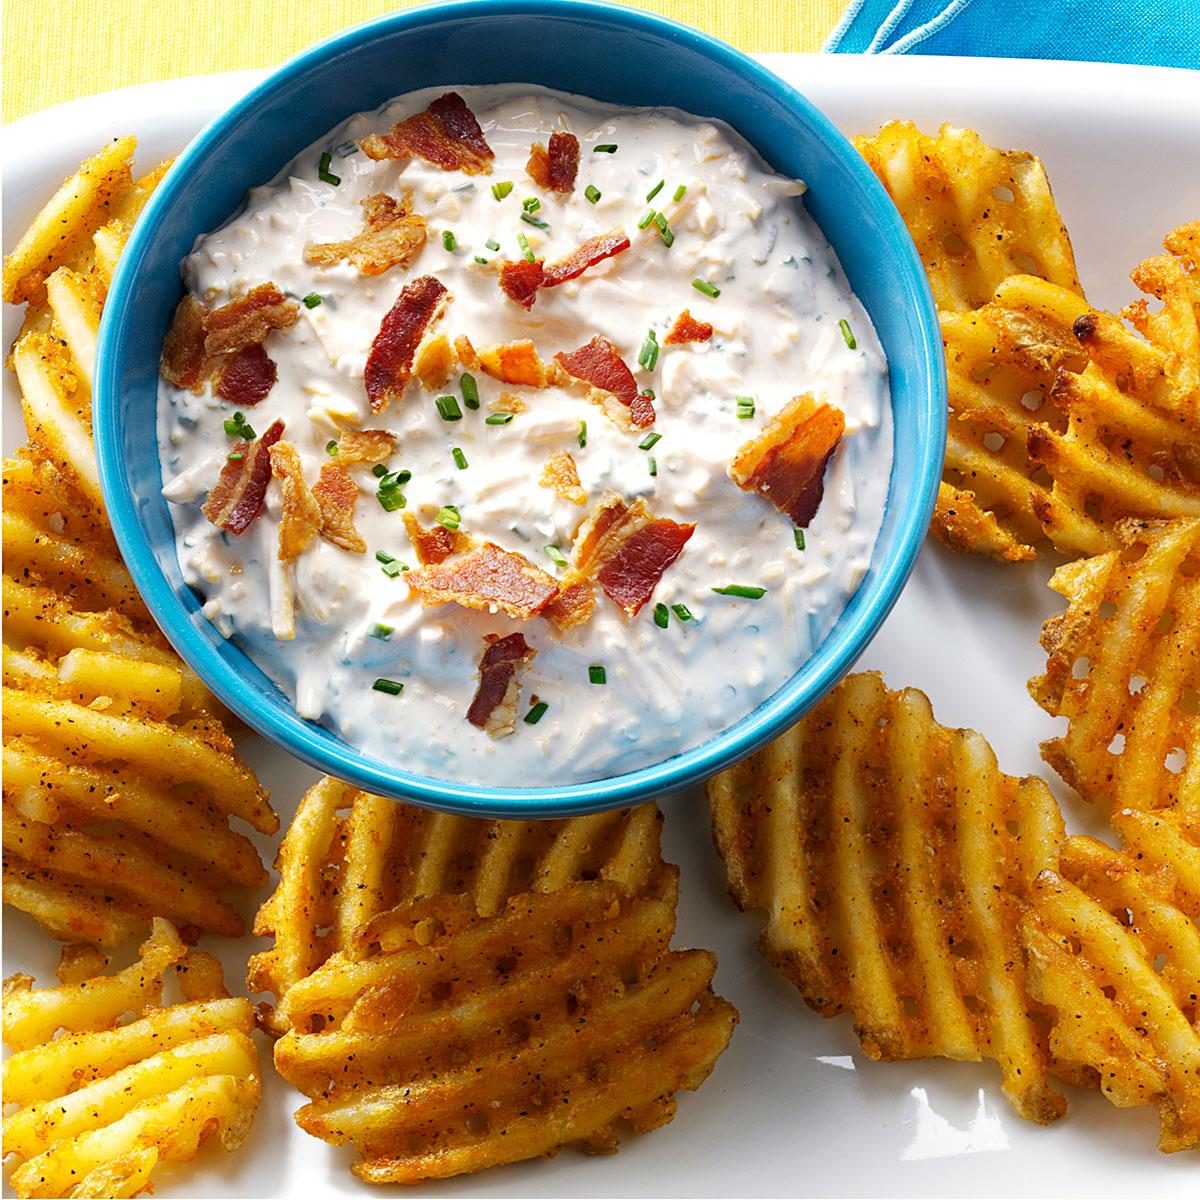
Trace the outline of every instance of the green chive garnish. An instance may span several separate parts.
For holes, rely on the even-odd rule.
[[[856,349],[857,345],[854,335],[848,323],[845,319],[839,319],[839,327],[846,344],[849,349]]]
[[[325,448],[327,455],[333,457],[337,455],[339,451],[337,440],[332,439],[327,442]]]
[[[656,603],[653,613],[654,623],[661,628],[667,628],[669,624],[670,611],[666,605],[662,603]]]
[[[497,201],[502,200],[511,193],[513,186],[512,181],[500,181],[492,185],[492,194]]]
[[[244,452],[237,451],[227,454],[227,461],[242,461],[245,457]]]
[[[658,472],[657,469],[657,462],[655,457],[652,456],[648,458],[648,472],[651,477],[656,477]]]
[[[486,257],[478,255],[474,255],[474,261],[479,264],[483,265],[487,265],[489,261]]]
[[[404,684],[397,681],[385,678],[378,678],[373,682],[372,689],[377,691],[386,693],[395,696],[400,695],[404,689]]]
[[[459,470],[464,470],[468,468],[468,462],[463,451],[459,447],[452,448],[452,458]]]
[[[659,353],[659,348],[655,332],[651,329],[649,330],[640,350],[638,358],[639,365],[645,370],[652,371],[656,365]]]
[[[387,467],[382,464],[377,464],[372,469],[373,476],[380,478],[388,474]]]
[[[568,560],[558,545],[548,544],[543,548],[551,560],[558,566],[564,568],[568,566]]]
[[[695,620],[694,616],[686,606],[682,604],[674,604],[670,607],[678,619],[686,622]]]
[[[589,184],[584,191],[585,198],[593,205],[597,203],[602,196],[602,192],[593,185]]]
[[[679,202],[683,198],[687,191],[687,185],[682,184],[678,186],[673,195],[673,202]]]
[[[320,155],[318,174],[321,181],[337,186],[341,184],[341,178],[329,171],[332,158],[330,152],[325,152]]]
[[[506,425],[512,422],[514,414],[510,413],[495,413],[488,416],[485,420],[485,424],[495,426],[499,426]]]
[[[488,239],[485,243],[485,247],[493,251],[500,251],[500,243],[494,239]]]
[[[580,420],[578,436],[577,437],[578,444],[581,449],[586,447],[587,443],[587,424],[585,420]]]
[[[394,629],[392,626],[380,623],[376,623],[369,632],[369,636],[374,639],[384,641],[388,640],[392,636]]]
[[[589,666],[588,671],[589,682],[594,685],[605,685],[607,681],[606,676],[606,668],[602,665],[594,664]]]
[[[518,232],[517,237],[517,241],[522,251],[523,257],[529,262],[535,262],[536,259],[531,249],[527,239],[523,232]]]
[[[617,143],[606,143],[593,146],[593,152],[600,153],[607,153],[609,154],[617,152],[618,147]]]
[[[460,388],[465,406],[471,410],[477,410],[479,406],[479,398],[476,380],[473,375],[465,371],[460,380]]]
[[[550,229],[549,223],[534,216],[529,212],[522,212],[521,216],[521,220],[539,229]]]
[[[302,301],[306,308],[312,309],[318,306],[322,303],[322,297],[315,292],[311,292],[304,297]]]
[[[382,551],[377,551],[375,555],[377,561],[380,562],[383,573],[391,578],[397,577],[400,573],[409,569],[406,565],[390,555]]]
[[[526,198],[522,203],[522,207],[525,212],[530,213],[534,213],[541,207],[541,203],[539,199],[535,197]]]
[[[733,584],[720,587],[716,587],[711,590],[715,593],[722,595],[754,600],[759,599],[766,594],[767,589],[760,587]]]
[[[648,450],[654,447],[661,439],[662,435],[657,432],[650,432],[638,444],[638,449]]]
[[[645,198],[647,202],[651,202],[662,189],[664,187],[665,181],[660,179],[648,193]]]
[[[457,244],[455,234],[449,230],[445,230],[442,234],[442,243],[445,250],[452,253],[456,248]]]
[[[436,522],[444,527],[453,531],[459,529],[461,518],[459,510],[456,506],[449,505],[440,508],[435,518]]]
[[[377,499],[381,507],[389,513],[406,507],[406,496],[397,488],[386,490],[380,490],[377,494]]]
[[[654,210],[650,209],[637,221],[637,228],[641,230],[645,229],[653,222],[656,215]]]
[[[531,725],[536,725],[542,718],[550,706],[544,702],[539,702],[533,706],[523,719],[525,723]]]
[[[236,411],[232,418],[223,420],[223,427],[226,434],[244,441],[252,441],[256,438],[256,434],[252,427],[246,423],[244,413]]]
[[[439,395],[436,400],[436,406],[440,416],[445,421],[456,421],[462,419],[462,413],[457,400],[453,395]]]
[[[806,549],[805,534],[803,530],[798,528],[794,530],[794,539],[796,548],[802,551]]]
[[[755,397],[740,395],[735,397],[737,408],[736,414],[738,419],[750,419],[754,417],[755,413]]]
[[[719,288],[703,280],[697,278],[692,280],[692,288],[711,298],[717,298],[721,294]]]

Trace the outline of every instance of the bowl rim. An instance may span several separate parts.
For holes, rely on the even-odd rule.
[[[815,652],[773,693],[742,718],[696,746],[634,771],[584,782],[526,788],[494,787],[419,775],[366,756],[326,728],[304,720],[293,709],[256,703],[257,687],[247,687],[244,674],[209,645],[160,567],[141,521],[123,464],[116,371],[125,325],[120,319],[136,288],[135,264],[157,233],[161,218],[187,184],[192,166],[265,100],[328,57],[351,51],[381,36],[451,20],[504,16],[577,16],[679,44],[752,82],[795,111],[826,143],[850,145],[828,118],[799,91],[747,55],[715,37],[668,18],[598,0],[443,0],[362,22],[322,40],[282,63],[234,104],[211,120],[181,152],[136,223],[112,281],[98,338],[94,390],[94,432],[101,486],[115,536],[138,590],[169,642],[222,702],[256,732],[291,755],[362,790],[461,815],[528,818],[581,815],[642,802],[698,782],[741,759],[784,731],[836,684],[865,649],[896,602],[914,566],[932,515],[944,454],[945,426],[933,421],[933,437],[922,437],[910,488],[922,500],[897,516],[890,556],[873,565]],[[925,273],[899,213],[866,162],[855,155],[849,168],[897,251],[890,265],[914,302],[921,354],[913,369],[926,381],[933,406],[945,401],[945,372],[937,315]],[[865,602],[856,603],[869,583],[873,591]],[[937,415],[919,410],[919,419]]]

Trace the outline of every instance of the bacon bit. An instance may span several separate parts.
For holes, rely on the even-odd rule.
[[[565,578],[559,592],[541,614],[553,624],[559,632],[566,632],[589,621],[595,608],[595,591],[590,579],[571,574]]]
[[[337,441],[337,455],[338,465],[371,464],[382,463],[394,453],[398,440],[397,434],[384,430],[370,429],[344,432]]]
[[[409,572],[406,578],[412,591],[423,604],[432,605],[454,602],[464,607],[486,611],[499,609],[516,619],[527,619],[542,611],[559,590],[557,581],[531,563],[521,554],[505,550],[490,542],[463,555],[440,565]]]
[[[628,409],[632,424],[639,429],[653,423],[655,416],[653,405],[649,397],[639,393],[633,374],[607,338],[598,335],[583,347],[568,353],[560,352],[555,355],[556,361],[572,376],[613,395]]]
[[[537,292],[543,281],[543,268],[541,259],[531,263],[523,259],[515,262],[505,262],[501,267],[499,279],[501,290],[511,299],[528,311],[532,308]]]
[[[448,338],[443,333],[425,340],[418,349],[414,365],[413,372],[425,389],[431,391],[444,387],[455,364],[455,354]]]
[[[284,428],[283,422],[277,419],[255,442],[238,442],[231,453],[242,455],[240,459],[228,458],[222,469],[219,479],[209,495],[202,510],[211,523],[236,535],[242,534],[262,511],[267,487],[271,474],[270,450],[281,438]]]
[[[541,388],[547,386],[550,378],[546,365],[540,357],[532,340],[520,340],[486,348],[478,353],[478,365],[487,375],[509,384]]]
[[[845,427],[844,414],[835,407],[814,401],[811,395],[803,395],[791,401],[767,426],[760,435],[740,447],[730,466],[730,474],[741,489],[760,493],[801,528],[806,527],[816,513],[823,497],[824,475],[828,462],[841,440]]]
[[[473,113],[458,92],[449,92],[431,103],[428,108],[397,123],[384,135],[369,135],[360,144],[365,153],[374,160],[419,157],[445,170],[461,170],[467,174],[490,173],[494,156]]]
[[[466,369],[472,371],[480,369],[480,359],[467,335],[459,335],[454,342],[454,348],[460,364]]]
[[[318,480],[313,489],[313,494],[320,511],[321,520],[320,535],[332,544],[351,553],[360,554],[366,551],[366,543],[355,527],[354,513],[360,489],[343,466],[331,462],[322,465]]]
[[[570,193],[574,188],[579,164],[580,148],[577,137],[569,133],[556,131],[552,133],[549,142],[549,151],[542,143],[534,143],[526,167],[527,173],[539,186],[563,194]]]
[[[488,409],[493,412],[508,413],[516,415],[527,411],[528,405],[522,397],[510,392],[504,392],[497,398],[488,403]]]
[[[294,562],[311,543],[319,531],[322,520],[321,510],[304,477],[301,461],[294,445],[285,441],[280,441],[269,449],[271,473],[280,483],[282,506],[277,557],[282,562]]]
[[[573,563],[575,570],[586,576],[594,575],[598,567],[614,555],[626,539],[653,522],[654,516],[645,501],[639,497],[630,504],[614,492],[608,492],[576,532],[573,549]]]
[[[474,545],[473,539],[460,530],[451,530],[438,524],[426,529],[413,514],[406,512],[403,516],[403,521],[419,561],[423,566],[440,564],[454,554],[464,552]]]
[[[589,239],[564,258],[544,267],[544,287],[554,287],[577,277],[589,268],[630,248],[630,241],[622,228],[617,227],[604,234]]]
[[[554,453],[546,463],[539,481],[541,486],[549,488],[562,498],[578,505],[584,505],[587,500],[587,492],[582,488],[576,463],[571,454],[563,449]]]
[[[260,344],[254,344],[246,347],[227,357],[220,368],[214,388],[215,394],[222,399],[244,407],[253,407],[266,398],[276,381],[278,372],[276,365]]]
[[[374,340],[366,363],[364,385],[373,412],[379,413],[392,401],[400,398],[411,376],[416,349],[430,324],[437,318],[448,297],[447,289],[433,276],[422,276],[405,287],[384,319]]]
[[[354,263],[362,276],[378,276],[397,266],[408,266],[424,246],[427,234],[425,217],[413,212],[413,193],[407,190],[399,200],[382,193],[372,194],[361,202],[364,212],[365,227],[361,233],[345,241],[306,245],[304,252],[305,262],[322,265],[331,265],[344,260]]]
[[[537,654],[518,631],[505,637],[494,634],[484,635],[486,648],[480,662],[480,678],[477,690],[467,714],[467,721],[496,739],[508,735],[515,730],[520,692],[519,675],[527,668]]]
[[[249,346],[263,343],[271,331],[290,327],[296,323],[299,309],[297,303],[287,299],[274,283],[268,282],[254,287],[244,295],[208,312],[204,319],[204,350],[207,355],[232,354]]]
[[[171,327],[164,339],[160,367],[162,377],[174,386],[200,392],[209,373],[204,344],[204,323],[208,309],[191,293],[185,295],[176,308]]]
[[[695,530],[695,524],[680,524],[665,517],[654,521],[627,538],[617,553],[600,568],[597,578],[605,593],[630,617],[634,617],[651,597],[664,572],[677,558]]]
[[[680,315],[664,339],[664,345],[675,345],[700,342],[706,342],[711,339],[714,329],[712,325],[706,322],[698,321],[692,317],[689,310],[685,309]]]

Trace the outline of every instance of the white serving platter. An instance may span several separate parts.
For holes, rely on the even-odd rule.
[[[666,853],[683,868],[677,945],[711,947],[720,957],[716,986],[742,1013],[732,1044],[700,1092],[681,1095],[677,1120],[645,1138],[630,1137],[616,1157],[590,1158],[574,1153],[414,1189],[417,1196],[603,1196],[1182,1197],[1200,1193],[1200,1163],[1195,1154],[1166,1157],[1156,1151],[1157,1117],[1149,1110],[1117,1111],[1095,1094],[1072,1093],[1070,1115],[1055,1126],[1042,1129],[1017,1119],[1000,1096],[998,1071],[990,1064],[870,1062],[861,1055],[848,1018],[821,1021],[753,950],[760,919],[733,910],[711,842],[704,798],[697,792],[667,800]],[[762,59],[823,108],[847,134],[872,130],[890,117],[909,117],[931,132],[943,121],[974,127],[993,145],[1029,148],[1043,158],[1073,240],[1086,292],[1100,306],[1119,306],[1136,296],[1126,274],[1177,224],[1200,216],[1200,73],[1108,65],[981,59],[767,55]],[[981,729],[1009,773],[1043,773],[1036,745],[1057,726],[1029,700],[1024,682],[1043,667],[1038,628],[1061,605],[1045,586],[1050,566],[1004,567],[957,557],[930,543],[892,616],[860,662],[883,671],[892,686],[915,685],[929,693],[942,722]],[[134,132],[143,168],[180,149],[199,128],[261,77],[256,72],[171,81],[88,98],[19,120],[2,130],[5,251],[60,180],[107,137]],[[208,1147],[194,1164],[160,1174],[155,1195],[254,1197],[368,1196],[370,1189],[347,1172],[351,1155],[303,1135],[289,1117],[302,1099],[272,1073],[264,1040],[265,1098],[250,1138],[236,1155]],[[59,949],[22,915],[5,910],[3,971],[28,971],[42,984],[52,983]],[[268,786],[285,827],[313,773],[253,736],[242,749]],[[260,942],[205,940],[225,960],[230,986],[240,989],[246,957]],[[4,449],[22,441],[14,379],[4,374]],[[1052,779],[1073,827],[1096,830],[1077,800]],[[16,309],[3,312],[6,349],[20,320]],[[276,847],[259,839],[269,860]]]

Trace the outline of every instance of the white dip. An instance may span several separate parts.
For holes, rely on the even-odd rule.
[[[401,439],[388,469],[411,471],[406,507],[428,526],[440,506],[457,506],[465,533],[524,554],[541,569],[560,574],[544,547],[570,548],[578,525],[607,491],[645,499],[656,516],[696,524],[696,531],[638,616],[630,621],[600,590],[591,622],[562,636],[541,617],[522,622],[449,604],[428,608],[409,595],[404,575],[385,575],[375,552],[418,566],[399,511],[383,510],[369,465],[352,468],[361,490],[354,519],[369,551],[356,556],[318,537],[290,569],[277,564],[280,484],[271,482],[263,514],[238,538],[210,524],[200,510],[234,443],[222,426],[236,406],[161,383],[157,435],[185,580],[205,597],[205,614],[291,697],[302,717],[324,723],[361,750],[414,773],[496,786],[564,784],[628,772],[695,746],[743,717],[787,680],[826,635],[867,569],[882,519],[893,453],[885,361],[873,329],[827,242],[798,199],[804,187],[779,177],[728,127],[676,111],[622,109],[526,85],[459,88],[496,155],[492,174],[469,177],[419,160],[374,162],[350,144],[426,107],[444,88],[408,95],[343,124],[292,162],[224,227],[202,238],[184,265],[185,286],[210,306],[269,280],[296,299],[315,293],[323,300],[265,342],[279,376],[267,399],[244,414],[258,434],[281,418],[313,484],[332,438],[346,428],[385,428]],[[477,347],[532,337],[544,360],[605,334],[656,401],[658,444],[643,451],[644,432],[621,429],[578,388],[534,390],[500,383],[476,370],[481,407],[449,423],[417,380],[380,417],[371,414],[363,384],[364,364],[380,323],[407,281],[434,274],[453,297],[431,333],[466,334]],[[728,473],[730,459],[792,398],[806,392],[845,413],[847,431],[826,472],[824,500],[799,550],[791,521],[761,496],[738,489]],[[350,239],[363,229],[362,198],[408,190],[428,222],[428,241],[412,265],[367,278],[346,261],[329,268],[304,263],[305,244]],[[547,263],[619,224],[633,240],[633,249],[538,297],[529,313],[499,291],[496,272],[475,259],[520,259],[519,232]],[[538,653],[521,682],[521,712],[512,735],[494,739],[464,720],[477,685],[483,635],[520,630]],[[557,130],[572,131],[582,145],[576,190],[564,197],[538,188],[524,172],[531,145]],[[556,449],[572,453],[589,501],[579,508],[537,482]],[[271,615],[284,570],[292,571],[298,606],[294,639],[276,640]],[[716,329],[708,343],[665,347],[664,337],[683,309]],[[506,426],[484,423],[500,392],[519,393],[529,405]],[[636,224],[650,206],[665,213],[676,238],[670,247]],[[654,371],[638,367],[639,349],[651,328],[662,346]],[[687,606],[695,620],[655,624],[658,603]],[[713,593],[730,583],[766,588],[758,601]],[[519,219],[529,197],[540,198],[544,231]],[[317,164],[327,150],[340,186],[319,180]],[[523,721],[535,697],[549,706],[537,724]],[[754,418],[738,418],[737,395],[755,398]],[[372,689],[380,677],[404,683],[400,696]],[[721,289],[714,300],[692,286],[696,278]],[[491,185],[511,180],[512,192],[497,201]],[[605,667],[606,685],[588,682],[593,665]],[[458,368],[442,391],[460,397]],[[387,641],[369,635],[378,624],[394,629]],[[661,178],[665,185],[649,206],[646,195]]]

